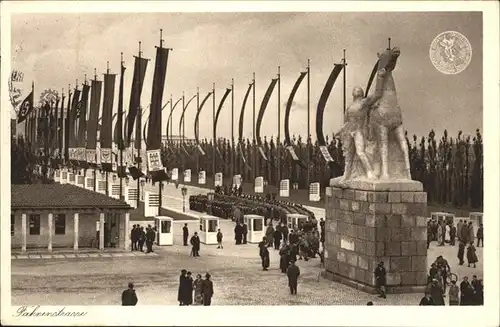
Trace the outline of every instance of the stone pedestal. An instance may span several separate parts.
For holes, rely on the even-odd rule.
[[[427,281],[427,212],[427,196],[420,182],[412,181],[353,181],[340,185],[335,178],[327,189],[325,203],[326,223],[325,254],[325,277],[368,292],[376,293],[374,271],[379,261],[384,261],[387,274],[387,292],[393,293],[423,292]]]

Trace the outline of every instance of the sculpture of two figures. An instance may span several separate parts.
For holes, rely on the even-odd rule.
[[[402,121],[401,109],[398,103],[395,85],[392,74],[401,51],[397,48],[389,49],[378,55],[379,59],[375,90],[372,95],[365,97],[363,90],[359,87],[353,88],[353,102],[346,110],[344,126],[338,134],[342,141],[345,160],[345,168],[344,175],[338,179],[338,184],[344,184],[351,180],[411,180],[408,148]]]

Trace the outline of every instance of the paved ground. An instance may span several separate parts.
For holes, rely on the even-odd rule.
[[[365,305],[367,301],[374,301],[375,305],[409,305],[418,304],[422,294],[390,295],[385,301],[377,297],[319,277],[321,269],[319,259],[297,262],[302,272],[299,283],[299,293],[296,297],[289,294],[286,277],[279,271],[279,260],[277,251],[271,250],[271,266],[269,271],[262,271],[256,243],[236,246],[232,240],[234,223],[224,220],[219,223],[224,236],[224,249],[218,249],[214,246],[201,245],[200,258],[189,257],[190,248],[178,245],[169,247],[155,248],[156,257],[135,252],[133,256],[90,257],[73,258],[17,260],[12,260],[12,305],[33,305],[42,303],[48,305],[119,305],[121,292],[130,280],[135,283],[139,298],[139,305],[176,305],[179,271],[185,268],[195,274],[209,272],[213,277],[215,288],[215,295],[212,305]],[[476,269],[458,265],[457,247],[446,246],[438,248],[434,242],[429,250],[429,264],[440,254],[447,258],[454,272],[461,277],[476,274],[479,278],[483,277],[483,255],[482,248],[478,248],[479,265]],[[182,197],[179,190],[171,185],[165,187],[164,205],[182,210]],[[188,195],[207,191],[203,189],[189,188]]]

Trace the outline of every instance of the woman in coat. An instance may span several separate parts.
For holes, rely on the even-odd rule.
[[[185,305],[189,305],[193,304],[193,280],[191,272],[189,270],[185,279],[185,286],[184,303]]]
[[[473,264],[473,267],[476,268],[476,264],[478,261],[478,259],[476,253],[476,249],[472,243],[468,246],[467,251],[468,268],[469,266],[470,268],[470,264]]]
[[[203,279],[202,281],[202,276],[199,274],[197,274],[196,279],[193,283],[194,293],[194,305],[201,305],[203,304],[202,287]]]

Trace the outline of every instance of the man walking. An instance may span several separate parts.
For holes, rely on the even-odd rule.
[[[199,257],[200,244],[200,240],[198,235],[197,232],[195,232],[190,241],[190,242],[192,246],[192,255],[195,257]]]
[[[484,247],[484,237],[483,228],[483,224],[480,224],[476,234],[477,240],[477,247],[479,247],[481,242],[481,247]]]
[[[137,232],[138,236],[138,239],[139,251],[143,252],[143,249],[144,243],[146,239],[146,233],[144,231],[144,227],[141,226],[138,230]]]
[[[205,280],[203,280],[202,287],[203,305],[206,306],[210,306],[211,304],[211,300],[214,294],[213,285],[213,283],[210,279],[211,275],[208,273],[206,273]]]
[[[295,265],[295,261],[291,261],[290,265],[287,270],[287,273],[290,290],[291,294],[297,294],[298,277],[300,276],[300,271],[299,267]]]
[[[183,228],[183,244],[184,246],[188,246],[188,237],[189,233],[188,229],[188,225],[186,222]]]
[[[265,237],[262,238],[264,239],[260,242],[259,243],[259,254],[261,258],[263,270],[266,271],[267,271],[270,264],[269,253],[268,249],[267,248],[267,241]]]
[[[134,306],[137,304],[138,300],[134,287],[133,283],[129,282],[131,283],[128,283],[128,289],[123,291],[122,294],[122,306]]]
[[[242,227],[243,240],[243,244],[247,244],[247,237],[248,231],[248,227],[246,223],[244,223]]]

